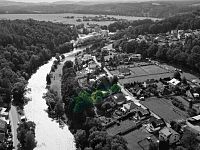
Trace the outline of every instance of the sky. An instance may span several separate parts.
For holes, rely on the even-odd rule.
[[[74,2],[81,1],[100,1],[98,0],[9,0],[11,1],[24,2],[29,2],[33,3],[42,2],[49,2],[62,1],[76,1]],[[137,2],[144,1],[149,1],[147,0],[129,0],[132,1],[139,1]],[[128,0],[121,0],[121,2],[126,1]],[[116,0],[111,0],[114,1]]]

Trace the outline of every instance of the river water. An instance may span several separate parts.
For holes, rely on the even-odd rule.
[[[46,101],[42,98],[43,94],[47,92],[46,85],[46,76],[49,72],[55,58],[53,58],[46,64],[45,64],[38,69],[36,73],[32,75],[28,82],[27,88],[30,88],[31,90],[30,92],[26,94],[26,98],[27,97],[31,99],[25,107],[24,109],[25,113],[26,116],[29,121],[33,121],[36,125],[35,135],[36,135],[37,146],[34,150],[75,150],[74,136],[71,133],[66,124],[63,129],[59,127],[59,125],[60,124],[48,117],[48,115],[46,111],[48,106],[46,105]],[[83,50],[85,48],[81,48],[77,49],[74,49],[74,51],[65,54],[66,57],[76,53]],[[73,57],[69,57],[68,59],[69,61],[69,58],[73,59]]]

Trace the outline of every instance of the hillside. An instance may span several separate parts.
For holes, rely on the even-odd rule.
[[[0,5],[0,13],[4,14],[5,13],[73,13],[94,14],[104,14],[121,15],[138,16],[143,17],[143,16],[163,18],[169,17],[179,13],[183,13],[190,12],[196,10],[200,8],[199,2],[197,1],[163,1],[143,2],[139,3],[133,2],[113,3],[109,1],[111,3],[97,4],[82,1],[80,2],[72,3],[71,1],[63,2],[61,1],[59,2],[45,4],[41,3],[40,5],[38,4],[30,4],[22,3],[21,5],[17,4],[9,5]]]

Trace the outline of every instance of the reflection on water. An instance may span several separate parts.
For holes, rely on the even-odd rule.
[[[46,101],[42,98],[43,94],[47,92],[46,87],[46,76],[49,72],[55,58],[52,58],[48,63],[40,67],[35,74],[33,74],[28,82],[28,84],[27,88],[31,88],[31,92],[27,93],[27,97],[31,99],[28,103],[24,108],[25,114],[28,120],[35,122],[36,126],[36,130],[35,130],[37,145],[36,150],[75,150],[75,145],[73,136],[66,125],[61,127],[58,122],[55,121],[48,117],[48,115],[45,110],[47,109]],[[72,52],[65,54],[65,56],[68,56],[82,50],[83,48],[79,49],[77,49]],[[73,59],[73,56],[69,58]]]

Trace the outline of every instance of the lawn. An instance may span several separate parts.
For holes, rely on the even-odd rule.
[[[180,120],[184,119],[184,120],[188,117],[187,112],[182,111],[173,105],[170,100],[169,100],[162,98],[150,98],[148,99],[144,100],[146,101],[141,101],[141,105],[142,104],[148,108],[153,112],[162,118],[167,122],[170,123],[170,121],[175,120]]]
[[[165,73],[163,74],[149,75],[140,76],[128,78],[122,79],[121,79],[118,81],[122,84],[133,82],[135,81],[135,82],[139,81],[137,82],[143,82],[147,80],[148,79],[155,79],[159,80],[161,78],[172,77],[173,75],[173,73]]]
[[[129,128],[131,128],[131,127],[136,125],[136,123],[132,120],[127,119],[127,120],[122,121],[121,120],[120,125],[115,124],[115,125],[107,129],[107,132],[111,135],[116,135],[116,134],[125,130]]]
[[[168,71],[167,70],[160,67],[156,65],[148,65],[150,66],[146,66],[140,67],[146,71],[144,72],[148,72],[148,74],[158,74],[167,73]]]
[[[128,142],[128,146],[129,150],[143,150],[143,149],[138,143],[143,140],[144,140],[148,137],[152,135],[144,129],[142,127],[141,129],[135,130],[123,136],[126,141]]]
[[[133,73],[133,77],[139,76],[148,75],[148,72],[147,72],[140,67],[133,67],[135,68],[130,68],[131,72]]]

